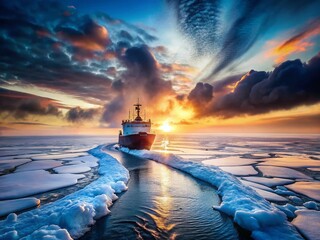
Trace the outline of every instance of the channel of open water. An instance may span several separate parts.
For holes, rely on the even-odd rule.
[[[219,205],[220,199],[213,187],[182,172],[150,160],[140,158],[114,150],[110,145],[103,150],[117,159],[130,171],[130,180],[128,184],[128,190],[120,195],[120,197],[111,208],[111,214],[98,220],[94,226],[81,238],[82,240],[97,239],[205,239],[237,239],[241,238],[231,219],[225,215],[213,209],[212,205]]]

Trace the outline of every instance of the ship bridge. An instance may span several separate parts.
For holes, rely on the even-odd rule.
[[[141,106],[143,106],[139,103],[139,99],[138,102],[138,103],[133,105],[135,106],[136,115],[134,119],[132,120],[130,120],[130,115],[129,113],[129,118],[128,120],[124,120],[122,121],[123,131],[123,135],[129,135],[143,133],[150,133],[151,129],[151,121],[150,119],[147,121],[141,118],[143,117],[140,116]]]

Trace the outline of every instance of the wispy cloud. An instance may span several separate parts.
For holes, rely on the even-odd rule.
[[[320,20],[317,20],[310,22],[301,30],[296,34],[289,39],[285,41],[272,41],[268,44],[272,46],[266,53],[267,57],[275,58],[275,61],[277,64],[282,62],[287,59],[291,55],[297,53],[304,52],[310,49],[315,43],[312,41],[314,37],[319,36],[320,32]]]

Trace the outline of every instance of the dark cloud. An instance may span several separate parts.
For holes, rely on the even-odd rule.
[[[68,94],[90,103],[102,106],[114,96],[111,79],[117,76],[118,68],[124,69],[122,58],[126,50],[137,43],[146,44],[157,39],[144,30],[120,20],[114,19],[104,13],[87,15],[81,15],[74,9],[64,6],[62,2],[50,0],[46,1],[37,0],[33,1],[13,1],[0,1],[0,79],[10,83],[36,86],[50,89]]]
[[[70,109],[66,114],[66,119],[70,122],[77,123],[79,122],[91,120],[100,113],[100,109],[83,109],[79,107],[77,107]]]
[[[12,116],[17,119],[24,119],[31,115],[44,115],[61,116],[62,114],[60,110],[55,106],[53,104],[51,100],[49,99],[33,96],[33,95],[17,93],[16,92],[2,89],[0,89],[0,113],[2,113],[2,117],[5,118],[5,116]]]
[[[113,82],[112,87],[117,93],[115,98],[105,106],[105,110],[102,119],[103,122],[109,122],[107,123],[118,125],[118,123],[123,116],[120,115],[130,109],[139,96],[144,105],[153,106],[153,109],[156,109],[157,103],[163,100],[164,97],[173,93],[171,82],[163,80],[160,75],[159,65],[147,46],[142,44],[142,46],[128,48],[121,60],[123,65],[128,69],[122,73],[119,80]]]
[[[198,55],[212,55],[212,61],[207,67],[208,74],[206,80],[210,80],[215,74],[229,67],[243,56],[253,45],[258,39],[275,25],[284,19],[290,17],[294,14],[297,18],[308,8],[319,9],[319,1],[314,0],[304,1],[305,0],[291,1],[287,0],[281,1],[274,0],[268,1],[254,1],[250,0],[240,1],[231,1],[228,8],[222,0],[206,0],[202,1],[192,0],[166,0],[172,4],[175,11],[178,24],[183,34],[191,40]]]
[[[234,75],[228,76],[222,79],[217,81],[213,81],[212,85],[215,93],[220,92],[225,92],[229,91],[232,86],[238,81],[239,81],[244,74],[238,74]]]
[[[55,29],[56,33],[62,38],[70,42],[73,46],[85,49],[91,51],[101,51],[105,50],[107,46],[111,44],[111,41],[107,29],[104,27],[99,25],[90,18],[86,18],[82,25],[76,30],[74,28],[66,27],[59,27]]]
[[[28,125],[43,126],[50,126],[52,125],[36,122],[10,122],[10,125]]]
[[[209,102],[212,100],[213,96],[213,86],[207,83],[198,82],[195,87],[190,93],[187,99],[195,105],[199,105],[198,104],[201,106],[204,102]]]
[[[270,112],[270,111],[288,109],[303,105],[310,105],[320,102],[320,54],[313,57],[306,65],[299,60],[287,61],[281,64],[271,72],[257,71],[252,70],[234,83],[233,89],[226,93],[218,94],[209,102],[200,96],[205,95],[204,86],[199,84],[191,92],[189,96],[195,95],[198,105],[197,110],[200,115],[211,115],[223,117],[230,117],[242,115],[252,115]]]

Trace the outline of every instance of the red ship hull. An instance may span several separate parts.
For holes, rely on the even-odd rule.
[[[123,135],[119,135],[119,145],[123,147],[126,147],[130,149],[135,149],[140,150],[145,149],[150,150],[151,147],[154,142],[155,138],[156,135],[154,134],[142,133],[141,131],[141,133],[128,135],[124,136]]]

